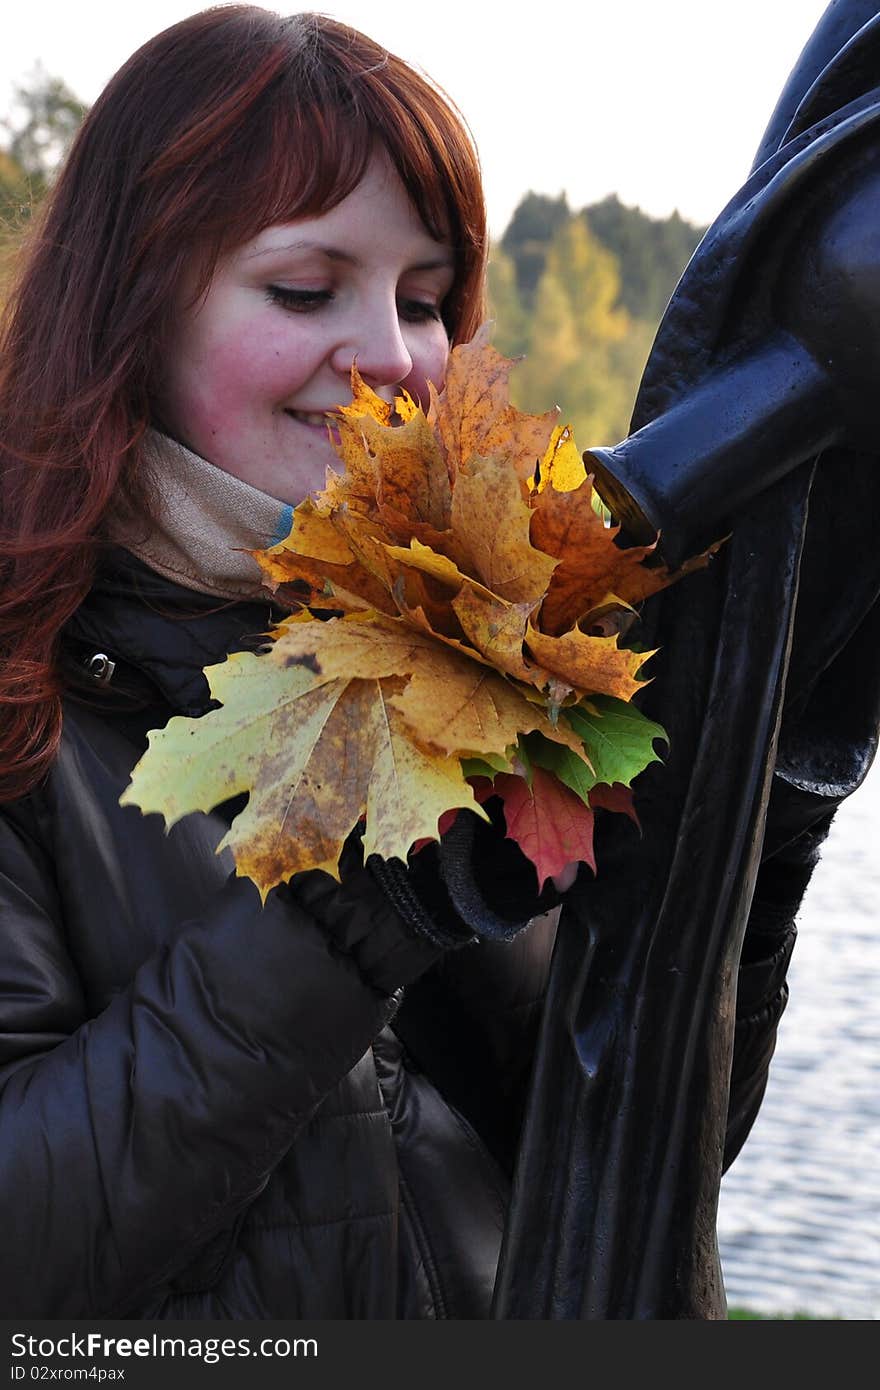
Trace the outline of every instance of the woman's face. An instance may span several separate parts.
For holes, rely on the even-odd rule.
[[[449,346],[440,308],[454,281],[451,249],[430,237],[385,155],[375,155],[355,190],[332,210],[320,216],[268,228],[220,261],[205,297],[180,312],[169,347],[159,411],[163,428],[209,462],[283,501],[296,505],[310,492],[324,485],[327,464],[339,465],[323,413],[351,400],[350,371],[354,359],[364,380],[389,402],[400,385],[425,402],[427,381],[442,386]]]

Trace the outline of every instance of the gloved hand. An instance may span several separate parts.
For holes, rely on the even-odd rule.
[[[292,879],[288,889],[317,920],[337,948],[353,956],[367,980],[389,994],[415,978],[448,951],[482,940],[511,941],[533,918],[558,904],[561,895],[551,886],[538,893],[535,870],[514,841],[505,838],[500,805],[485,804],[493,821],[489,824],[471,812],[460,810],[450,831],[409,857],[409,862],[372,855],[363,864],[361,832],[356,830],[347,841],[340,862],[341,882],[321,871],[306,872]]]
[[[289,894],[319,925],[334,948],[353,958],[364,978],[383,993],[390,995],[416,978],[439,959],[451,943],[436,937],[429,931],[414,925],[413,914],[403,910],[363,862],[359,836],[352,836],[347,843],[340,862],[341,881],[321,870],[312,870],[294,876],[289,883],[274,890],[280,894]]]
[[[560,903],[560,892],[551,884],[539,893],[536,870],[515,841],[506,836],[501,802],[492,797],[483,806],[492,819],[488,823],[469,810],[459,810],[451,828],[438,841],[431,842],[409,859],[407,879],[411,891],[434,923],[452,935],[466,929],[479,939],[510,941],[535,917]],[[384,886],[392,876],[399,880],[404,867],[399,860],[372,862],[368,863]]]

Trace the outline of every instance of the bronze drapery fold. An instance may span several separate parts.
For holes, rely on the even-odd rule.
[[[562,915],[495,1292],[495,1318],[572,1319],[724,1318],[726,1306],[716,1238],[717,1203],[725,1153],[737,970],[761,868],[808,878],[812,862],[801,847],[822,837],[837,807],[863,780],[876,750],[880,700],[880,551],[873,533],[878,508],[877,435],[871,387],[880,336],[880,5],[862,0],[833,0],[795,66],[767,128],[751,177],[706,233],[670,301],[645,370],[627,442],[596,454],[601,482],[630,533],[656,525],[673,563],[729,530],[730,538],[708,568],[645,603],[639,640],[660,649],[640,705],[670,732],[669,755],[636,783],[642,837],[618,816],[597,827],[599,876],[583,870]],[[728,1145],[728,1162],[745,1135]]]

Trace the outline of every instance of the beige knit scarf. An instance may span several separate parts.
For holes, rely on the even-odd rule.
[[[261,572],[250,552],[279,542],[290,530],[292,508],[221,469],[165,435],[150,430],[143,443],[143,464],[150,471],[160,510],[148,529],[129,516],[111,514],[104,522],[103,534],[108,540],[130,551],[156,572],[188,588],[226,599],[268,599],[269,591],[261,584]]]

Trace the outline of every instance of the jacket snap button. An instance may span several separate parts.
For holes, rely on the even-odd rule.
[[[115,664],[106,653],[98,652],[87,658],[85,664],[89,674],[97,683],[108,684],[112,678],[115,670]]]

